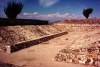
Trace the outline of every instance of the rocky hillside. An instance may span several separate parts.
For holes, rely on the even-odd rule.
[[[62,50],[58,52],[54,58],[54,60],[58,61],[62,61],[76,63],[87,64],[96,65],[96,64],[98,65],[100,58],[100,26],[99,22],[100,24],[100,19],[88,19],[86,20],[73,20],[67,21],[69,20],[63,21],[61,21],[53,23],[49,25],[35,26],[32,25],[28,26],[9,26],[3,27],[5,26],[0,27],[0,47],[4,46],[5,45],[12,45],[16,43],[26,41],[33,40],[33,39],[45,36],[54,34],[59,33],[65,31],[66,31],[69,33],[62,38],[66,40],[58,41],[61,42],[66,45],[66,47],[62,49]],[[56,44],[58,43],[54,43],[54,41],[52,42],[50,42]],[[57,40],[57,38],[55,41],[58,42]],[[48,44],[50,45],[52,44]],[[62,47],[62,44],[61,45]],[[96,62],[98,63],[95,63]]]
[[[2,46],[7,45],[12,45],[19,42],[32,40],[36,38],[38,38],[44,36],[50,35],[58,33],[62,32],[61,31],[51,25],[45,25],[43,26],[12,26],[0,27],[0,46],[4,45]]]
[[[49,25],[36,26],[32,25],[26,26],[4,26],[0,27],[0,46],[2,46],[2,44],[5,45],[12,45],[19,42],[25,41],[32,40],[36,38],[39,38],[40,37],[49,35],[59,33],[64,31],[71,32],[75,31],[88,32],[92,32],[94,30],[99,30],[100,27],[99,26],[100,20],[98,19],[90,19],[86,20],[73,20],[67,21],[69,20],[58,22],[56,22]],[[81,38],[83,38],[82,36]],[[92,23],[94,24],[91,24]]]
[[[85,64],[96,65],[98,67],[100,66],[100,31],[99,20],[95,22],[95,20],[88,20],[91,22],[89,23],[83,24],[78,24],[77,22],[81,21],[80,20],[78,21],[72,22],[74,23],[76,22],[76,24],[66,24],[68,22],[64,21],[63,20],[62,27],[64,24],[64,26],[66,25],[66,28],[63,29],[68,29],[69,33],[70,32],[72,33],[68,35],[70,36],[68,37],[66,42],[71,40],[72,41],[68,44],[67,42],[67,47],[66,47],[57,53],[54,59],[54,60],[58,61],[62,61],[70,63],[76,63]],[[55,23],[58,25],[61,23]],[[83,23],[83,21],[80,22]],[[92,23],[94,24],[89,24]]]

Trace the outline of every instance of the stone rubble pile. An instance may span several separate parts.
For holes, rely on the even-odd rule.
[[[79,64],[92,65],[99,67],[100,67],[100,42],[99,40],[99,44],[98,46],[95,42],[96,45],[85,48],[76,49],[74,50],[66,48],[61,50],[60,52],[59,50],[59,54],[58,52],[54,58],[55,61],[63,62],[70,63],[74,63],[78,64],[79,62]]]

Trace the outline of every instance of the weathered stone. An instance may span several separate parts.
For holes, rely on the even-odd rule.
[[[100,62],[98,61],[96,61],[95,64],[96,67],[100,67]]]
[[[9,46],[5,46],[6,50],[6,51],[4,52],[11,53],[11,47]]]
[[[87,60],[87,59],[85,55],[80,55],[79,59],[80,57],[79,63],[81,64],[85,64]]]
[[[77,64],[78,63],[88,65],[94,65],[98,67],[100,67],[100,57],[99,52],[100,54],[100,48],[99,48],[96,46],[94,47],[82,48],[74,50],[71,50],[71,48],[68,52],[67,49],[65,49],[61,50],[58,54],[59,54],[58,58],[60,59],[58,60],[64,61],[68,63],[76,63]]]
[[[79,63],[79,59],[78,58],[74,58],[74,63],[77,64]]]
[[[86,60],[85,64],[92,65],[93,65],[93,61],[94,62],[92,58],[87,58],[87,62]]]

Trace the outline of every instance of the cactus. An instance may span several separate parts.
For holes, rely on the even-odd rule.
[[[23,6],[23,4],[21,3],[9,2],[8,1],[6,8],[5,6],[4,11],[7,17],[12,19],[16,19],[17,15],[21,13]]]
[[[88,20],[89,15],[93,12],[93,9],[91,8],[87,8],[89,9],[85,9],[83,10],[83,14]]]

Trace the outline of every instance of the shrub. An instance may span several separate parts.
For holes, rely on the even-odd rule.
[[[23,4],[21,3],[9,2],[8,1],[6,8],[5,6],[4,11],[7,17],[9,18],[16,19],[17,15],[21,13],[23,6]]]
[[[89,15],[93,12],[93,9],[91,8],[87,8],[89,9],[85,9],[83,10],[83,14],[88,20]]]

